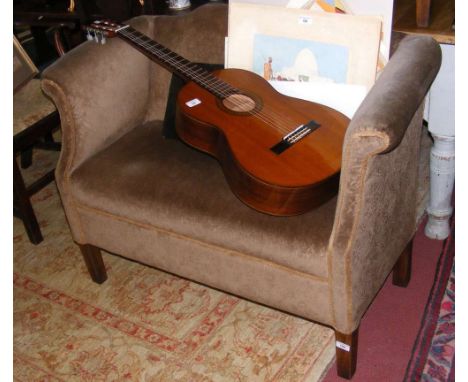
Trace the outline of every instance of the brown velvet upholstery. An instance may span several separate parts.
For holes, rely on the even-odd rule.
[[[119,217],[149,225],[165,231],[176,232],[180,235],[233,251],[253,256],[322,278],[327,277],[326,250],[332,227],[336,200],[332,201],[309,213],[291,218],[276,218],[256,212],[243,204],[230,191],[219,164],[211,157],[189,148],[177,140],[163,140],[160,122],[140,126],[88,160],[71,175],[71,183],[75,191],[76,203],[107,212]],[[308,231],[301,227],[312,227]]]
[[[433,39],[422,37],[407,37],[402,42],[377,82],[358,110],[348,129],[343,149],[342,172],[338,197],[304,215],[285,218],[272,217],[253,211],[235,198],[228,188],[220,167],[213,159],[174,140],[163,140],[160,131],[171,75],[117,38],[102,46],[87,42],[73,50],[48,69],[43,76],[43,88],[54,100],[62,117],[63,149],[56,175],[59,189],[74,239],[80,244],[90,244],[212,286],[332,326],[342,333],[351,333],[358,327],[361,317],[415,232],[418,213],[417,192],[422,174],[418,168],[423,99],[440,65],[440,49]],[[223,59],[227,12],[224,5],[210,4],[184,16],[145,16],[132,19],[132,25],[195,62],[220,63]]]

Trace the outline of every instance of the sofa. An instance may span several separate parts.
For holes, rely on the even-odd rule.
[[[216,159],[163,134],[172,74],[118,38],[108,40],[104,46],[87,41],[70,51],[45,70],[42,77],[42,88],[56,104],[62,122],[62,151],[56,170],[56,180],[73,239],[80,248],[92,279],[101,284],[108,277],[100,251],[104,250],[259,303],[329,326],[335,330],[338,375],[351,379],[356,367],[359,322],[390,273],[396,286],[406,286],[410,280],[412,240],[424,211],[423,195],[427,192],[427,175],[419,164],[428,161],[428,152],[421,149],[424,98],[440,66],[441,57],[439,45],[429,37],[407,36],[400,42],[387,65],[349,123],[344,140],[338,193],[323,204],[297,216],[279,217],[258,212],[242,203],[231,191]],[[224,41],[227,31],[227,5],[209,4],[181,16],[140,16],[128,21],[133,27],[195,63],[222,64],[224,59]]]

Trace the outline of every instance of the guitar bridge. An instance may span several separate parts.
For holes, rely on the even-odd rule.
[[[271,151],[278,155],[280,154],[318,128],[321,125],[312,120],[306,124],[301,125],[283,137],[281,141],[270,148]]]

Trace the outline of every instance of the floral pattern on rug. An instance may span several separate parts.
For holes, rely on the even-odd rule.
[[[109,279],[101,286],[91,281],[78,248],[71,238],[55,185],[51,184],[33,197],[33,205],[45,240],[36,247],[30,243],[20,220],[14,218],[14,379],[18,381],[192,381],[196,382],[239,381],[319,381],[334,358],[334,332],[328,328],[243,300],[120,257],[103,252]],[[26,181],[53,162],[38,155],[34,157],[34,166],[25,177]]]
[[[431,290],[429,294],[417,337],[414,343],[411,357],[408,363],[404,379],[405,382],[421,381],[428,382],[453,382],[455,378],[455,280],[455,223],[453,218],[452,225],[452,232],[444,242],[438,261]]]
[[[426,364],[424,368],[421,380],[426,382],[447,381],[452,381],[451,375],[455,354],[455,263],[453,263],[451,273],[444,296],[441,303],[440,312]]]

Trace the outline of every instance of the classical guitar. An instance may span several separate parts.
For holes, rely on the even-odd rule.
[[[176,127],[177,134],[185,143],[211,155],[217,159],[234,194],[247,205],[259,211],[273,215],[284,216],[301,214],[325,202],[337,193],[341,163],[342,146],[349,119],[337,111],[322,105],[286,96],[279,93],[263,78],[251,72],[238,69],[225,69],[210,73],[127,25],[121,25],[105,21],[97,21],[87,27],[88,39],[103,43],[107,37],[118,37],[131,45],[150,58],[188,82],[180,91],[177,98]]]

